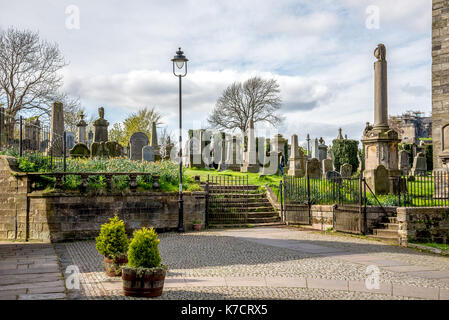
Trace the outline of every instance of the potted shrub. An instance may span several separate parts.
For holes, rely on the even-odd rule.
[[[129,240],[126,234],[124,221],[120,220],[116,214],[114,217],[109,219],[109,223],[106,223],[101,226],[100,234],[96,239],[96,247],[99,253],[104,256],[104,263],[107,275],[112,277],[121,275],[121,268],[128,263],[127,254],[129,244]]]
[[[196,231],[200,231],[202,227],[202,224],[200,220],[196,219],[192,221],[193,225],[193,229]]]
[[[122,274],[124,296],[145,297],[157,297],[162,295],[163,288],[167,267],[161,264],[161,260],[158,247],[159,241],[158,236],[154,229],[141,228],[133,233],[133,238],[130,243],[128,253],[128,266],[123,267]]]

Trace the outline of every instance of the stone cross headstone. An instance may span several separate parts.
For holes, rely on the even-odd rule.
[[[315,158],[310,159],[312,160],[307,161],[306,166],[306,174],[312,179],[319,179],[321,175],[320,164],[320,162]]]
[[[108,130],[109,122],[104,119],[104,109],[105,108],[101,107],[98,109],[99,117],[97,120],[95,120],[93,124],[94,128],[94,139],[93,137],[94,142],[104,142],[108,141]]]
[[[298,136],[296,135],[292,135],[291,141],[290,152],[289,165],[289,169],[287,174],[290,176],[299,177],[303,177],[305,174],[305,159],[303,151],[299,149],[298,142]]]
[[[407,151],[405,150],[401,150],[399,153],[399,168],[402,172],[403,175],[408,175],[408,174],[410,170],[410,166],[409,155]]]
[[[347,163],[346,163],[342,165],[340,169],[340,173],[342,176],[342,178],[347,178],[345,179],[351,178],[352,174],[352,165]]]
[[[60,102],[55,102],[52,106],[51,124],[50,145],[50,150],[48,150],[49,155],[51,152],[53,156],[61,156],[63,153],[63,141],[64,123],[64,119],[63,104]]]
[[[155,151],[153,147],[151,146],[144,146],[142,149],[142,159],[143,161],[154,162],[155,160]]]
[[[142,159],[142,148],[148,145],[148,138],[146,134],[142,132],[136,132],[131,135],[129,142],[130,148],[130,159],[133,160],[141,161]]]
[[[421,153],[418,153],[414,159],[413,164],[412,170],[411,171],[411,175],[416,176],[422,176],[427,174],[427,160],[425,154],[420,152]]]

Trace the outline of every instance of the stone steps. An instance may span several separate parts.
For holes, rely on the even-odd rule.
[[[266,223],[246,224],[235,224],[237,223],[229,224],[218,224],[210,225],[209,228],[214,229],[218,229],[235,228],[239,228],[258,227],[267,227],[280,226],[284,225],[283,223],[279,222],[274,222],[272,223]]]
[[[375,239],[395,244],[399,244],[399,234],[398,236],[399,225],[396,217],[388,217],[386,222],[382,223],[381,226],[383,228],[378,228],[373,230],[373,234],[366,237],[370,238]]]

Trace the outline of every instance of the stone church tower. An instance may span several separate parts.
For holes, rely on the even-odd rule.
[[[433,18],[432,25],[432,129],[433,151],[433,160],[435,169],[449,167],[449,27],[449,0],[433,0],[432,14]]]

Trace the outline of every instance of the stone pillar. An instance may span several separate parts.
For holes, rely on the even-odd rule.
[[[64,119],[63,104],[60,102],[55,102],[52,106],[51,123],[50,144],[49,148],[50,148],[47,152],[49,155],[51,152],[53,156],[63,156],[63,141],[64,123]]]
[[[386,84],[387,79],[386,58],[386,50],[384,44],[379,44],[374,54],[377,59],[375,63],[375,116],[375,123],[372,127],[368,122],[364,131],[362,141],[365,153],[365,169],[363,174],[372,190],[377,193],[394,192],[397,186],[394,183],[401,174],[398,164],[399,160],[398,151],[398,144],[400,140],[397,132],[389,128],[387,120],[388,114]],[[387,181],[383,181],[386,179],[384,172],[387,172]],[[389,185],[389,188],[379,186]]]
[[[388,123],[388,106],[387,83],[387,71],[386,50],[384,44],[379,44],[374,53],[375,56],[378,60],[374,64],[374,70],[375,78],[374,82],[375,86],[374,101],[374,129],[384,130],[389,128]]]
[[[245,160],[243,165],[241,169],[241,172],[248,172],[255,173],[259,172],[259,166],[257,162],[257,156],[255,136],[254,129],[254,123],[252,118],[251,117],[248,127],[247,131],[248,139],[247,150],[246,154],[244,158]]]
[[[158,144],[157,128],[156,123],[157,122],[152,122],[152,129],[151,136],[150,145],[153,149],[154,153],[154,160],[157,161],[161,160],[161,157],[160,148]]]
[[[78,129],[78,143],[88,144],[86,133],[87,124],[84,119],[85,114],[82,112],[80,114],[80,120],[76,125]]]
[[[291,145],[289,163],[289,169],[287,174],[290,176],[299,177],[303,177],[305,174],[305,162],[304,155],[301,149],[299,149],[298,140],[298,136],[296,135],[292,135],[291,141]]]
[[[311,141],[313,141],[311,151],[311,159],[314,158],[318,159],[319,157],[319,143],[317,138]]]

